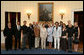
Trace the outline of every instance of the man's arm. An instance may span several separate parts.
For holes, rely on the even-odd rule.
[[[23,37],[23,30],[21,30],[21,37]]]
[[[3,32],[5,39],[7,34],[6,31],[7,33],[7,31],[5,27]]]
[[[53,37],[55,33],[54,29],[53,28]]]
[[[61,29],[60,27],[59,34],[60,32],[60,38],[62,33]]]
[[[36,29],[34,26],[34,34],[36,30]]]
[[[68,41],[68,33],[66,33],[66,38]]]
[[[80,28],[78,26],[78,40],[80,36]]]

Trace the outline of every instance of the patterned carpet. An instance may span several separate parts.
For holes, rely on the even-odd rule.
[[[73,53],[67,52],[60,50],[59,51],[55,49],[42,49],[38,48],[40,49],[36,49],[32,48],[34,49],[29,50],[31,49],[26,49],[22,51],[23,50],[11,50],[7,51],[3,50],[2,49],[1,54],[84,54],[80,52],[71,52]]]
[[[83,43],[80,43],[79,46],[78,52],[74,52],[70,53],[63,51],[62,50],[58,51],[57,50],[52,48],[53,49],[48,49],[48,46],[47,49],[41,50],[43,49],[38,48],[40,49],[34,49],[28,50],[30,49],[25,49],[24,51],[18,50],[14,51],[16,50],[9,51],[5,51],[5,45],[3,44],[1,44],[1,54],[83,54]],[[14,43],[13,45],[13,50],[14,48]],[[28,46],[27,45],[27,47],[28,47]]]

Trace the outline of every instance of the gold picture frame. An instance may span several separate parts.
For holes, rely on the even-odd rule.
[[[46,3],[38,3],[38,22],[45,23],[43,22],[48,22],[49,23],[53,22],[54,16],[53,14],[54,10],[54,3],[52,2],[48,2]]]

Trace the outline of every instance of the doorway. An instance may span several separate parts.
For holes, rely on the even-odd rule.
[[[11,27],[17,26],[16,25],[18,20],[21,24],[21,13],[19,12],[5,12],[5,28],[7,25],[9,21],[11,23]],[[13,37],[13,49],[15,44],[15,39]]]
[[[83,11],[78,11],[74,12],[74,22],[77,21],[80,29],[80,41],[83,42]]]
[[[11,25],[12,27],[16,25],[17,21],[21,22],[19,21],[21,21],[20,16],[21,18],[21,13],[19,12],[5,12],[5,28],[7,26],[8,22],[11,22]]]

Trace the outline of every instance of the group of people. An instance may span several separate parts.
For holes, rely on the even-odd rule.
[[[23,24],[25,25],[21,26],[19,21],[18,23],[17,21],[17,25],[13,27],[11,27],[11,23],[9,21],[7,28],[6,26],[3,32],[5,37],[5,46],[6,50],[10,50],[8,49],[12,50],[12,40],[14,36],[15,40],[15,48],[13,49],[17,50],[17,48],[18,48],[23,50],[27,48],[26,46],[27,42],[29,46],[29,49],[33,48],[37,48],[35,49],[42,47],[40,48],[45,49],[47,48],[46,46],[46,42],[48,42],[48,48],[48,49],[52,49],[52,45],[54,45],[54,49],[59,49],[57,50],[63,49],[61,50],[67,51],[67,48],[69,52],[72,52],[72,43],[74,43],[74,51],[77,51],[78,49],[79,40],[80,32],[80,28],[78,26],[78,22],[75,22],[74,25],[72,25],[70,20],[68,21],[68,25],[67,25],[61,21],[60,20],[60,24],[59,22],[51,23],[47,23],[49,24],[43,23],[43,24],[35,22],[32,24],[30,23],[28,28],[27,26],[27,21],[24,21]],[[22,38],[22,46],[21,43],[21,36]],[[18,46],[17,44],[18,42]]]

